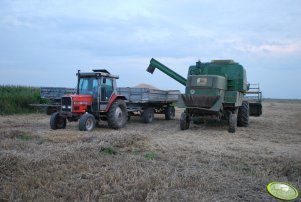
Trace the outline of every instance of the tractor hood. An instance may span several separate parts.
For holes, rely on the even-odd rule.
[[[86,112],[92,104],[93,99],[91,95],[84,95],[72,94],[68,94],[62,97],[62,112],[82,113]]]
[[[93,98],[92,95],[84,95],[78,94],[80,95],[76,94],[68,94],[63,97],[71,97],[73,102],[88,102],[92,103]]]

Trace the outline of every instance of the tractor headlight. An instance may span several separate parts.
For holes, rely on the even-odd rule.
[[[190,92],[190,94],[195,94],[195,90],[193,89],[191,89]]]

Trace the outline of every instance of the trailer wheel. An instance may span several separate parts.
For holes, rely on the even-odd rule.
[[[56,112],[52,114],[50,120],[50,125],[51,129],[55,130],[56,129],[64,129],[66,126],[66,118],[62,117],[59,112]]]
[[[249,120],[249,105],[248,101],[243,101],[241,106],[239,107],[238,111],[237,122],[237,126],[241,127],[245,127],[248,126]]]
[[[233,133],[237,132],[236,131],[237,123],[237,114],[233,114],[231,113],[229,117],[229,127],[228,132]]]
[[[112,104],[108,112],[107,118],[109,128],[118,129],[124,127],[124,126],[126,123],[128,118],[128,114],[126,105],[123,99],[116,99]]]
[[[79,124],[79,130],[82,131],[90,131],[94,130],[95,126],[96,123],[95,118],[92,114],[86,113],[84,114],[80,117]]]
[[[154,117],[154,109],[152,107],[148,107],[145,109],[144,110],[142,114],[142,121],[145,123],[151,123],[153,121]]]
[[[180,128],[181,130],[185,130],[189,128],[190,124],[190,119],[188,115],[184,112],[181,114],[180,121]]]
[[[165,108],[165,118],[166,120],[170,120],[174,119],[175,115],[175,110],[174,106],[169,106]]]

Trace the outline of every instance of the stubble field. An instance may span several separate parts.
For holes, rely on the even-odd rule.
[[[280,102],[264,101],[263,106],[263,115],[259,117],[251,117],[249,127],[238,128],[235,134],[227,133],[227,124],[219,123],[209,123],[198,125],[192,124],[189,130],[183,131],[179,130],[179,118],[181,110],[177,108],[175,120],[166,121],[163,116],[158,115],[152,124],[141,124],[139,117],[133,117],[126,127],[120,130],[109,129],[104,122],[92,132],[84,132],[78,131],[78,123],[68,123],[65,130],[51,130],[49,124],[49,116],[42,114],[0,116],[0,201],[150,201],[279,201],[270,196],[266,190],[266,185],[272,181],[278,181],[289,182],[301,191],[301,102]]]

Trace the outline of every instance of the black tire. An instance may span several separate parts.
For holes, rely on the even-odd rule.
[[[231,113],[229,117],[229,127],[228,132],[233,133],[237,132],[236,131],[237,125],[237,114],[233,114]]]
[[[184,112],[181,114],[180,121],[180,128],[181,130],[185,130],[189,128],[190,124],[190,119],[188,115]]]
[[[245,127],[248,126],[249,122],[249,105],[248,101],[243,101],[242,104],[243,105],[239,107],[238,111],[237,122],[237,126],[241,127]]]
[[[154,117],[154,109],[152,107],[149,107],[145,108],[142,114],[142,118],[141,116],[143,123],[151,123],[153,121]]]
[[[165,119],[168,120],[173,120],[175,116],[175,110],[174,106],[169,106],[165,108]]]
[[[66,118],[62,117],[59,112],[56,112],[52,114],[50,120],[50,125],[51,129],[55,130],[56,129],[64,129],[66,126]]]
[[[108,112],[107,117],[108,125],[110,128],[117,129],[124,127],[126,123],[128,118],[128,114],[126,105],[124,101],[125,100],[117,99],[112,104]]]
[[[79,122],[79,130],[82,131],[93,131],[95,127],[96,121],[95,122],[95,118],[92,114],[86,113],[85,113],[80,117]]]

